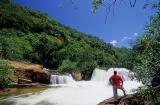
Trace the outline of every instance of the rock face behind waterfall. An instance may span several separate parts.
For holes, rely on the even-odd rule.
[[[74,79],[78,81],[82,80],[82,74],[80,70],[74,70],[76,71],[72,71],[72,75]]]

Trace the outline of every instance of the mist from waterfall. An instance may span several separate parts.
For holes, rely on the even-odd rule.
[[[114,70],[115,70],[123,77],[124,83],[124,87],[126,91],[127,94],[130,94],[134,92],[140,86],[142,86],[142,84],[134,79],[133,78],[133,73],[132,73],[128,70],[124,68],[111,68],[106,71],[107,70],[103,70],[96,68],[93,73],[92,77],[90,81],[81,81],[75,82],[71,76],[58,76],[52,75],[51,77],[52,85],[50,85],[50,88],[40,93],[28,95],[26,96],[10,97],[9,100],[11,100],[16,103],[14,104],[17,105],[44,105],[41,103],[45,103],[45,105],[96,105],[100,102],[104,100],[112,97],[113,95],[112,91],[112,87],[108,82],[109,77],[112,75]],[[119,90],[118,91],[119,96],[123,95],[123,92]],[[61,87],[56,87],[54,86],[59,86]],[[58,85],[57,83],[58,80]]]

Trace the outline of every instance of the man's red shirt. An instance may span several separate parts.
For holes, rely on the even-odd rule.
[[[109,80],[113,81],[112,82],[112,86],[117,88],[121,86],[121,84],[122,78],[118,75],[112,75]]]

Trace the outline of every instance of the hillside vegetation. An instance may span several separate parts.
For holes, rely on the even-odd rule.
[[[76,30],[61,24],[55,20],[51,18],[46,14],[31,8],[24,7],[11,3],[9,1],[2,0],[0,3],[0,58],[4,59],[29,61],[29,62],[41,64],[47,68],[58,69],[59,71],[70,72],[73,70],[80,70],[84,73],[87,74],[92,72],[94,68],[98,66],[111,65],[117,64],[122,56],[118,49],[114,48],[109,44],[106,43],[98,38]]]

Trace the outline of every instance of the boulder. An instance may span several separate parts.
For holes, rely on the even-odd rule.
[[[44,67],[38,64],[36,64],[20,61],[22,62],[16,61],[9,61],[9,62],[11,65],[15,70],[15,75],[18,77],[16,78],[18,83],[23,84],[34,83],[36,82],[48,84],[50,83],[50,74],[48,70],[49,69],[42,68]]]
[[[25,84],[32,83],[32,81],[27,79],[22,78],[18,78],[18,84]]]
[[[72,75],[74,79],[78,81],[82,80],[82,75],[80,70],[74,70],[76,71],[72,71]]]
[[[50,74],[47,73],[47,74],[37,72],[33,72],[31,76],[31,80],[35,83],[36,82],[46,84],[50,84]]]
[[[145,99],[145,98],[140,95],[136,94],[131,94],[126,96],[120,97],[119,98],[117,103],[115,103],[113,98],[108,99],[103,101],[104,102],[102,102],[97,105],[148,105],[150,104],[146,104]]]

